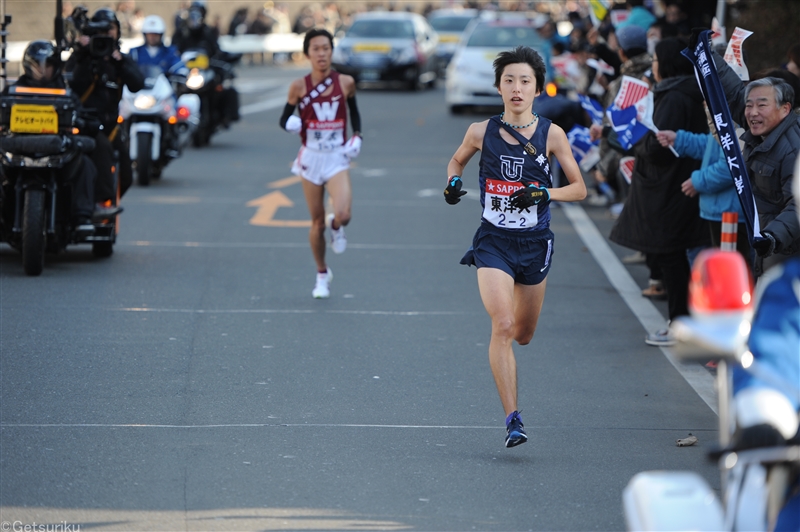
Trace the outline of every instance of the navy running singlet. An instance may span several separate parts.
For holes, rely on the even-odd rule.
[[[536,207],[521,210],[512,208],[509,204],[509,196],[524,185],[521,181],[534,182],[547,188],[552,188],[552,176],[546,152],[547,138],[551,121],[540,116],[537,127],[529,143],[536,149],[534,154],[528,154],[522,145],[508,143],[500,135],[501,124],[492,118],[488,122],[482,146],[479,168],[480,199],[483,210],[482,219],[495,226],[510,231],[536,231],[549,228],[551,218],[549,205],[542,204]]]

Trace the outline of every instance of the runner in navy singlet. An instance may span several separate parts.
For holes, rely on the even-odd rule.
[[[344,229],[351,219],[351,188],[349,174],[350,161],[358,156],[361,144],[360,129],[360,117],[355,99],[356,87],[354,79],[350,76],[337,73],[331,69],[333,38],[327,30],[313,29],[306,33],[304,40],[304,53],[311,63],[311,74],[292,82],[280,124],[288,132],[301,134],[302,144],[291,170],[302,178],[304,192],[312,220],[309,238],[317,269],[316,283],[312,293],[313,298],[327,298],[330,294],[329,286],[333,274],[325,261],[326,245],[324,235],[326,226],[331,230],[331,248],[336,253],[344,252],[347,244]],[[326,188],[331,197],[334,212],[325,215],[324,198]],[[353,131],[349,141],[347,135],[347,122],[348,108]],[[298,105],[300,117],[293,114]]]
[[[513,50],[500,53],[494,62],[495,85],[504,102],[504,113],[485,121],[471,124],[462,143],[448,164],[448,183],[444,193],[447,204],[457,204],[464,193],[460,176],[472,156],[480,150],[479,180],[482,210],[482,223],[461,263],[476,266],[480,296],[492,322],[489,356],[490,365],[506,416],[506,448],[526,442],[527,438],[517,406],[517,386],[516,363],[512,347],[514,339],[520,345],[527,345],[533,337],[544,299],[547,275],[553,258],[553,234],[550,230],[549,200],[566,202],[583,200],[586,195],[586,188],[564,130],[532,112],[533,101],[544,85],[545,65],[540,55],[530,48],[521,46]],[[568,181],[567,186],[552,188],[550,155],[557,158]]]

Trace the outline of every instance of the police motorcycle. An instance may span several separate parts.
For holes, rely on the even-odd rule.
[[[690,288],[690,308],[692,316],[675,319],[670,328],[678,343],[670,352],[681,362],[704,362],[711,358],[718,359],[716,383],[718,396],[719,446],[708,455],[718,462],[721,476],[721,494],[720,498],[701,476],[692,471],[648,471],[639,473],[632,478],[623,493],[623,506],[628,530],[758,531],[777,530],[800,530],[800,444],[797,440],[798,414],[788,397],[800,402],[800,383],[795,382],[800,350],[800,315],[800,274],[795,274],[794,289],[780,285],[771,288],[766,276],[759,281],[758,308],[753,322],[753,287],[747,267],[739,252],[706,249],[697,257],[692,273]],[[756,359],[750,349],[765,338],[770,346],[785,345],[789,348],[773,354],[773,359],[795,364],[793,371],[776,372],[776,366]],[[733,372],[739,377],[753,378],[766,385],[732,395]],[[762,335],[758,341],[751,337],[751,324],[768,329],[763,323],[776,323],[782,331],[778,337]],[[782,305],[788,309],[779,316],[774,307]],[[793,304],[783,305],[793,296]],[[793,267],[800,271],[799,262]],[[800,181],[795,189],[800,192]]]
[[[145,88],[137,92],[132,92],[125,86],[120,104],[120,115],[127,128],[130,141],[130,156],[135,166],[138,185],[148,186],[152,178],[159,178],[164,167],[173,159],[179,157],[181,149],[187,145],[200,122],[200,100],[196,94],[183,94],[177,99],[172,85],[160,68],[156,66],[143,67],[145,78]]]
[[[209,144],[211,136],[221,128],[226,127],[225,120],[225,111],[222,104],[222,91],[232,88],[235,76],[233,64],[241,58],[241,54],[224,54],[221,59],[210,57],[207,51],[201,48],[190,48],[182,53],[181,59],[189,70],[188,74],[184,82],[179,85],[178,92],[182,97],[189,94],[196,95],[200,100],[199,123],[192,137],[194,147],[201,147]]]
[[[95,256],[107,256],[111,254],[116,235],[116,218],[97,221],[87,227],[83,224],[78,227],[73,217],[73,195],[75,191],[65,175],[66,169],[77,163],[76,159],[95,148],[94,138],[80,134],[88,122],[78,109],[79,104],[68,88],[39,88],[12,86],[0,99],[0,163],[2,167],[2,186],[0,218],[0,237],[12,247],[21,251],[24,270],[28,275],[35,276],[42,273],[46,252],[59,252],[70,244],[91,243]]]

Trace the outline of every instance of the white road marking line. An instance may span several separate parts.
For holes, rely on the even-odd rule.
[[[325,423],[248,423],[184,425],[170,424],[107,423],[45,423],[41,424],[29,423],[0,423],[0,428],[136,428],[199,429],[232,428],[271,428],[275,427],[292,428],[382,428],[415,429],[498,430],[499,426],[480,426],[472,425],[466,426],[432,425],[388,424],[347,424]],[[657,431],[668,432],[681,431],[704,432],[716,432],[716,429],[673,427],[664,428],[636,427],[606,427],[584,426],[548,426],[526,425],[527,429],[574,430]]]
[[[609,280],[647,332],[651,332],[665,327],[665,319],[649,299],[642,297],[641,289],[618,259],[602,235],[581,206],[562,202],[561,206],[578,234],[591,253],[597,263],[605,273]],[[663,354],[711,409],[717,414],[717,402],[713,376],[699,364],[683,364],[677,360],[664,348],[660,348]]]
[[[210,248],[308,248],[308,242],[261,242],[257,243],[203,242],[175,242],[167,241],[163,242],[151,241],[121,241],[114,244],[118,246],[161,247]],[[402,250],[431,251],[466,250],[467,245],[441,244],[361,244],[348,242],[348,250],[354,249],[375,250]]]
[[[279,309],[191,309],[169,308],[131,307],[124,307],[122,308],[111,308],[110,311],[129,312],[179,313],[204,314],[313,314],[317,313],[334,314],[363,315],[413,316],[433,316],[456,315],[465,315],[470,313],[459,311],[395,311],[377,310],[373,311],[359,310],[321,310]]]

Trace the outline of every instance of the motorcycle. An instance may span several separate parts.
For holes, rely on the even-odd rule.
[[[180,95],[191,94],[198,95],[200,102],[199,124],[193,135],[193,144],[198,148],[209,144],[211,136],[222,127],[227,127],[223,105],[223,91],[231,89],[235,75],[232,65],[241,58],[241,54],[226,54],[220,59],[210,58],[204,49],[190,49],[183,52],[181,59],[190,71],[185,81],[180,85],[178,91]]]
[[[719,448],[710,453],[709,457],[718,461],[721,477],[721,498],[717,495],[699,474],[689,471],[648,471],[635,474],[623,492],[623,504],[628,530],[763,531],[775,529],[776,523],[788,514],[798,511],[789,500],[800,488],[800,445],[774,443],[774,438],[761,438],[759,444],[743,444],[747,430],[736,430],[736,404],[732,394],[731,371],[733,367],[742,368],[754,377],[791,397],[800,397],[798,383],[789,381],[768,366],[755,359],[748,346],[752,316],[752,283],[743,258],[735,251],[706,250],[697,257],[690,287],[690,308],[693,316],[677,318],[670,326],[678,344],[670,352],[679,360],[686,362],[718,359],[716,383],[718,396]],[[783,420],[797,424],[797,412],[790,407]],[[775,414],[777,403],[769,403],[765,408]],[[755,428],[763,431],[764,424]]]
[[[145,72],[145,88],[137,92],[131,92],[124,86],[120,107],[120,113],[128,130],[128,137],[130,141],[130,157],[135,166],[137,174],[137,183],[141,186],[148,186],[152,178],[159,178],[165,166],[173,159],[178,157],[199,125],[200,101],[196,94],[183,94],[177,100],[172,85],[160,68],[151,65]]]
[[[94,138],[80,134],[80,128],[85,125],[69,89],[36,89],[12,86],[7,95],[0,97],[0,162],[3,172],[0,199],[0,237],[12,247],[21,251],[24,270],[27,275],[36,276],[43,272],[45,252],[56,253],[65,249],[68,244],[91,243],[93,255],[106,258],[112,254],[117,232],[117,217],[94,221],[94,231],[90,234],[78,231],[72,219],[72,185],[65,178],[65,169],[84,153],[92,151],[95,146]]]

